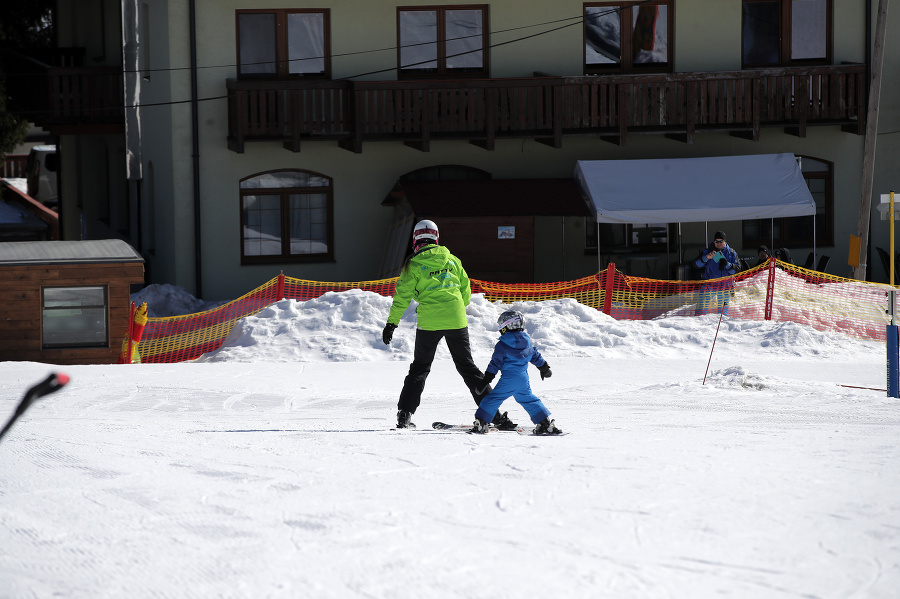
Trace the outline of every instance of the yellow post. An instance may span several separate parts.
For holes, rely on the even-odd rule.
[[[890,194],[889,216],[890,224],[890,285],[894,287],[894,275],[895,271],[894,260],[895,262],[894,225],[895,210],[894,199],[894,191],[891,189]]]

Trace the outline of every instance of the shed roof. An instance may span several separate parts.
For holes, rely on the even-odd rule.
[[[625,160],[577,161],[575,176],[591,200],[598,222],[613,223],[665,223],[744,220],[815,215],[816,205],[793,153],[694,158]]]
[[[94,263],[106,263],[115,262],[122,263],[145,262],[137,251],[124,241],[113,239],[108,240],[60,241],[41,241],[7,242],[0,243],[0,265],[37,264]]]

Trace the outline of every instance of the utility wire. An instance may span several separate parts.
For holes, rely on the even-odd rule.
[[[570,21],[570,23],[532,34],[506,41],[488,45],[487,50],[520,42],[552,33],[610,14],[619,13],[626,7],[618,6],[604,12],[592,14],[589,18],[582,15],[488,33],[489,37],[497,34]],[[118,109],[130,110],[140,108],[171,106],[192,103],[193,99],[175,100],[98,108],[94,109],[86,108],[84,112]],[[358,78],[370,76],[434,62],[434,58],[417,62],[365,72],[330,80],[331,81],[351,81]],[[397,46],[389,48],[338,54],[332,56],[346,56],[396,50]],[[122,71],[130,74],[160,71],[175,71],[188,69],[191,67],[176,67],[167,69],[150,70]],[[306,87],[314,87],[321,84],[323,80],[309,80],[298,86],[295,82],[293,89],[302,89]],[[203,102],[227,99],[230,94],[198,98],[196,102]],[[456,57],[483,51],[482,47],[445,56],[444,59]],[[237,65],[214,65],[196,68],[229,68]],[[654,0],[642,0],[628,6],[633,7],[656,1]],[[453,38],[444,42],[481,36],[485,34]],[[436,43],[434,42],[425,42],[421,44],[413,44],[398,47],[403,48]],[[29,114],[52,114],[53,111],[33,111]],[[272,64],[268,62],[254,64]]]

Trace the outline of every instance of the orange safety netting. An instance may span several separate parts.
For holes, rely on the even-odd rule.
[[[537,284],[509,284],[472,279],[472,293],[481,293],[491,302],[541,301],[570,298],[608,314],[614,318],[636,320],[723,313],[735,319],[801,323],[820,330],[842,332],[854,337],[885,340],[890,286],[853,280],[809,270],[772,259],[770,263],[726,278],[707,281],[667,281],[628,276],[615,269],[614,263],[596,275],[571,281]],[[267,306],[283,299],[303,301],[319,297],[327,292],[360,289],[386,296],[392,296],[397,278],[360,282],[318,282],[291,278],[280,275],[240,298],[211,310],[195,314],[149,319],[140,342],[141,363],[169,363],[191,360],[220,347],[237,321],[257,313]]]

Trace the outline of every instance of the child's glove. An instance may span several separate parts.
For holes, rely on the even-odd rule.
[[[495,373],[491,373],[486,371],[482,377],[480,385],[476,390],[479,395],[486,395],[490,387],[490,383],[495,377]]]
[[[394,330],[397,328],[397,325],[389,323],[387,323],[383,329],[382,338],[384,344],[389,345],[391,341]]]
[[[548,363],[546,361],[542,366],[538,367],[542,380],[546,378],[550,378],[552,375],[552,373]]]
[[[481,382],[481,388],[483,389],[487,387],[492,381],[495,377],[495,373],[491,373],[486,371],[483,376]]]

